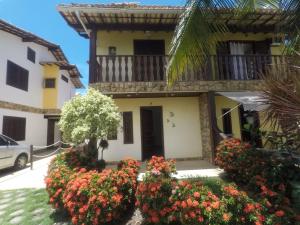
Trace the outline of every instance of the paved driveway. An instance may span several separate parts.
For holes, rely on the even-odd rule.
[[[11,171],[8,175],[6,171],[1,171],[0,174],[2,173],[6,174],[0,178],[0,190],[10,190],[14,189],[33,188],[45,188],[44,178],[46,175],[48,167],[50,160],[55,156],[50,156],[52,157],[45,158],[38,161],[35,161],[33,165],[33,170],[30,169],[30,166],[24,169],[19,171],[15,171],[11,170]]]

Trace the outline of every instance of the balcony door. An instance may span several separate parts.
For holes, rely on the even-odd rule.
[[[231,41],[219,44],[217,52],[218,56],[219,77],[228,80],[246,80],[257,79],[260,73],[264,73],[266,70],[266,65],[270,63],[270,42],[267,40],[263,41]]]
[[[133,66],[134,78],[135,81],[160,81],[164,79],[164,71],[165,49],[165,40],[134,40],[134,62]]]

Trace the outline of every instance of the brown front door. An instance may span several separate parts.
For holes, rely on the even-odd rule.
[[[155,107],[141,107],[141,131],[142,153],[142,159],[143,161],[149,159],[153,156],[164,156],[163,135],[163,126],[162,111],[162,107],[158,106],[153,106]]]
[[[144,81],[159,80],[163,80],[164,76],[164,71],[163,66],[164,68],[165,46],[165,40],[134,40],[134,77],[136,81]]]
[[[49,119],[48,120],[47,135],[47,145],[50,145],[54,143],[54,135],[55,131],[54,133],[55,127],[55,120]]]

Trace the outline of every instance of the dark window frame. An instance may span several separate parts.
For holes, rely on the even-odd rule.
[[[7,60],[6,80],[6,84],[15,88],[17,88],[24,91],[28,91],[29,81],[29,72],[28,70],[9,60]]]
[[[44,88],[47,89],[55,89],[56,87],[56,78],[45,78],[44,81]]]
[[[222,108],[222,113],[223,131],[224,134],[231,135],[233,134],[232,122],[231,109],[229,108]]]
[[[129,112],[123,112],[123,135],[124,141],[123,139],[124,144],[132,144],[134,143],[133,130],[133,112],[131,111],[127,111]]]
[[[26,138],[26,118],[24,117],[5,116],[3,116],[3,117],[3,122],[2,133],[6,136],[16,141],[24,141]]]
[[[64,82],[68,83],[69,81],[68,77],[64,76],[66,75],[61,74],[61,78]]]
[[[37,62],[36,61],[36,53],[32,48],[28,47],[27,47],[27,59],[33,63]]]

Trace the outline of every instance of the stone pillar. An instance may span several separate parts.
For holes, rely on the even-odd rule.
[[[199,99],[200,119],[201,135],[202,147],[203,159],[204,159],[212,163],[213,163],[214,157],[214,149],[215,147],[213,135],[213,117],[215,114],[215,109],[214,102],[214,93],[201,93]]]

